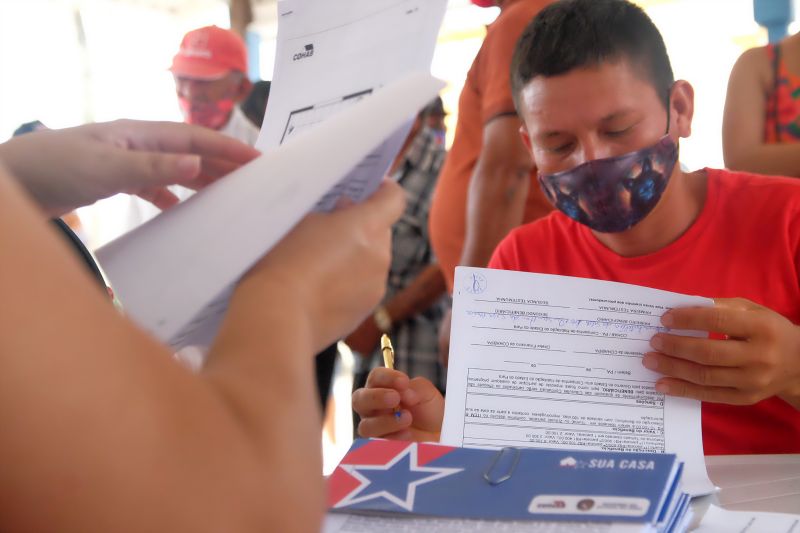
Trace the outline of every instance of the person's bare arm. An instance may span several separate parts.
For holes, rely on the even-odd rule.
[[[463,265],[485,267],[497,245],[510,230],[521,224],[530,183],[530,173],[533,167],[532,159],[520,137],[520,120],[515,116],[508,115],[492,119],[484,127],[483,147],[470,182],[467,211],[467,230],[461,261]]]
[[[431,264],[426,267],[413,281],[386,304],[386,308],[393,321],[400,321],[425,311],[445,294],[446,288],[444,277],[438,264]]]
[[[766,144],[764,137],[768,94],[772,86],[772,69],[765,48],[757,48],[746,51],[737,61],[732,70],[729,80],[723,118],[723,153],[726,167],[735,170],[768,174],[800,177],[800,146],[796,144]]]
[[[438,264],[430,264],[407,286],[383,305],[394,323],[400,322],[425,311],[445,294],[446,286],[444,276]],[[381,332],[371,315],[365,319],[344,341],[353,349],[365,356],[371,355],[372,351],[377,348]]]
[[[381,297],[389,257],[389,227],[402,210],[402,194],[394,184],[366,203],[329,215],[315,215],[305,220],[246,276],[232,298],[227,318],[202,374],[193,376],[172,359],[171,352],[120,316],[48,228],[7,174],[0,169],[0,247],[7,252],[0,273],[0,425],[3,429],[0,450],[5,462],[0,481],[0,528],[5,531],[120,532],[317,531],[323,511],[318,409],[312,378],[312,355],[323,345],[355,324]],[[324,265],[311,265],[312,258],[325,257]],[[340,274],[346,271],[353,275],[353,284]]]

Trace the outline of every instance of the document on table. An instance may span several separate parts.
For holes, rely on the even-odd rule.
[[[364,99],[381,87],[412,71],[429,71],[439,30],[446,8],[447,0],[350,0],[333,2],[329,0],[281,0],[278,4],[279,24],[273,82],[263,127],[256,146],[264,152],[272,149]],[[372,151],[317,203],[317,210],[327,210],[333,207],[340,196],[345,195],[357,201],[369,196],[378,186],[405,139],[411,122],[419,109],[414,109],[392,135],[380,139]]]
[[[189,345],[207,346],[214,337],[234,283],[311,209],[319,199],[355,167],[411,115],[433,97],[444,85],[427,74],[415,73],[388,85],[346,110],[280,147],[265,154],[97,251],[97,256],[127,314],[155,336],[177,348]]]
[[[436,533],[483,533],[488,531],[502,533],[655,533],[655,528],[648,524],[581,522],[503,521],[495,520],[448,519],[424,517],[401,517],[371,516],[352,514],[337,514],[329,513],[325,518],[321,533],[372,533],[378,531],[382,533],[409,533],[422,531]]]
[[[455,276],[446,404],[441,442],[448,445],[501,447],[512,446],[676,453],[685,464],[684,490],[691,495],[708,494],[714,489],[707,475],[703,455],[699,401],[664,396],[656,391],[653,384],[659,376],[643,367],[640,361],[654,333],[668,330],[660,324],[660,316],[672,307],[713,305],[712,300],[619,283],[550,275],[464,267],[457,267]],[[683,331],[679,334],[702,336],[699,332]]]
[[[800,515],[779,513],[740,511],[731,511],[712,505],[705,514],[698,528],[693,531],[697,533],[800,533]]]

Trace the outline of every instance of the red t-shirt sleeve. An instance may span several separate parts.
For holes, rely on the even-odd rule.
[[[792,214],[789,216],[790,222],[787,231],[787,236],[788,244],[793,247],[794,266],[794,270],[797,276],[798,284],[800,284],[800,209],[795,207]]]
[[[493,269],[510,270],[520,270],[517,252],[517,230],[512,230],[512,232],[501,241],[496,248],[489,262],[488,267]]]

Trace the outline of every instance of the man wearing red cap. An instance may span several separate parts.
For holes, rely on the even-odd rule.
[[[540,10],[553,0],[472,0],[479,7],[499,6],[502,11],[495,22],[489,26],[485,39],[469,71],[459,99],[457,126],[453,145],[440,175],[430,213],[430,233],[432,245],[451,292],[455,265],[486,266],[496,245],[514,227],[542,216],[552,210],[537,184],[530,185],[536,174],[528,151],[520,140],[519,130],[522,123],[516,115],[510,84],[511,60],[516,43],[524,29]],[[445,318],[440,338],[441,352],[446,362],[449,316]]]
[[[175,78],[178,100],[186,122],[207,127],[252,145],[256,142],[259,131],[246,117],[236,104],[247,96],[251,88],[251,84],[247,77],[247,53],[245,43],[236,33],[216,26],[208,26],[188,32],[184,37],[170,69]]]

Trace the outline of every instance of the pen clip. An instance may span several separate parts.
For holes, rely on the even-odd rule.
[[[515,447],[504,447],[497,452],[487,470],[483,474],[483,478],[491,485],[496,486],[511,478],[515,471],[520,458],[520,450]],[[495,468],[506,451],[514,453],[512,461],[507,473],[501,476],[494,478],[492,476],[492,472]]]

